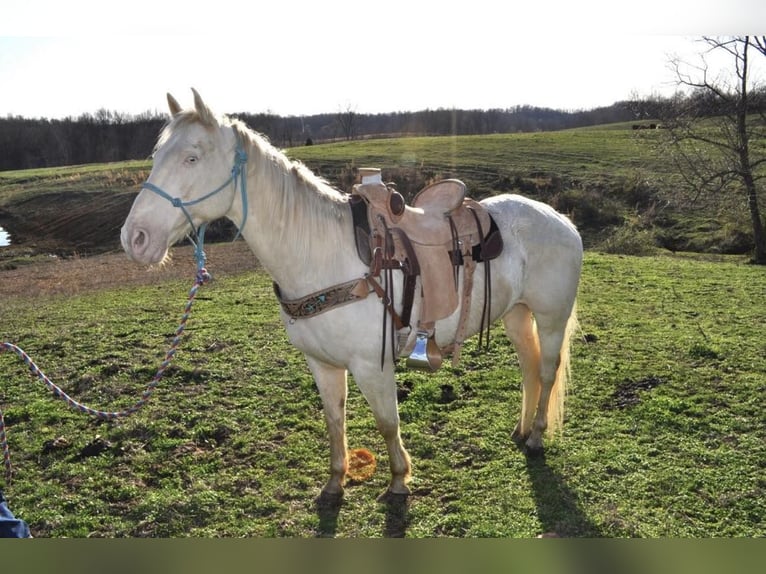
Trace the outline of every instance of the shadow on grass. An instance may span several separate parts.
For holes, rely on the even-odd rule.
[[[379,498],[379,502],[386,504],[386,510],[385,527],[383,535],[387,538],[404,538],[410,522],[409,511],[409,502],[412,496],[395,494],[388,492]]]
[[[545,454],[533,455],[528,454],[526,458],[527,471],[532,485],[532,492],[537,508],[537,513],[543,529],[542,537],[603,537],[603,534],[597,525],[590,520],[580,505],[577,494],[569,488],[561,476],[546,464]]]
[[[610,541],[600,540],[581,540],[585,538],[607,538],[607,534],[587,516],[578,499],[577,494],[568,487],[562,477],[547,465],[544,454],[537,456],[527,456],[527,470],[533,486],[533,495],[536,503],[538,516],[544,531],[542,537],[578,538],[577,543],[556,545],[561,555],[568,565],[568,571],[577,573],[608,572],[619,572],[623,574],[638,574],[652,570],[657,563],[650,557],[646,563],[647,555],[642,549],[621,544],[621,540]]]
[[[409,524],[409,496],[386,493],[379,498],[379,502],[386,506],[385,527],[382,535],[387,538],[404,538]],[[320,538],[334,538],[337,532],[338,517],[344,501],[342,496],[330,496],[322,494],[318,497],[315,504],[319,522],[315,535]]]
[[[338,517],[340,510],[344,503],[343,495],[330,495],[323,493],[315,500],[315,505],[319,521],[316,532],[316,537],[321,538],[331,538],[335,537],[337,530]]]
[[[526,464],[539,519],[543,529],[542,537],[585,538],[599,538],[604,536],[599,527],[590,520],[580,505],[577,494],[568,487],[562,477],[547,464],[544,453],[536,456],[527,455]],[[389,538],[405,537],[409,522],[409,496],[397,495],[386,493],[380,497],[379,501],[386,506],[385,527],[382,535]],[[338,496],[321,495],[316,501],[316,509],[319,520],[316,537],[333,537],[337,534],[338,517],[344,502],[342,495]]]

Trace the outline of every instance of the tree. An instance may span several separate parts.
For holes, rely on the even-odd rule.
[[[357,119],[357,114],[350,104],[348,104],[345,110],[340,109],[336,116],[336,120],[340,128],[342,133],[346,140],[351,140],[355,135]]]
[[[759,186],[766,174],[766,151],[761,144],[766,136],[766,123],[763,88],[758,88],[753,80],[752,68],[757,57],[766,55],[766,37],[743,36],[727,38],[703,37],[702,41],[706,48],[700,56],[700,64],[695,65],[675,58],[670,62],[675,72],[678,84],[692,90],[688,96],[680,97],[669,116],[662,118],[670,138],[672,155],[684,179],[696,192],[698,197],[708,193],[724,197],[728,204],[734,203],[736,194],[745,194],[752,227],[755,263],[766,264],[766,236],[759,206]],[[722,74],[715,74],[709,63],[710,58],[721,56],[729,64]]]

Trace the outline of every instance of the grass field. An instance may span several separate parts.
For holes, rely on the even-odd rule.
[[[571,214],[596,249],[587,251],[579,300],[581,328],[573,349],[574,376],[563,435],[549,444],[544,459],[527,459],[510,440],[521,398],[518,364],[500,328],[494,329],[490,351],[478,352],[470,340],[458,369],[446,367],[434,375],[402,370],[398,375],[403,437],[413,459],[413,496],[405,503],[384,504],[375,500],[389,482],[385,450],[367,406],[351,381],[348,424],[350,448],[367,447],[378,457],[378,470],[370,480],[351,484],[341,507],[318,507],[314,500],[329,473],[328,446],[320,402],[304,360],[285,340],[269,278],[260,272],[222,274],[202,290],[179,355],[148,407],[129,419],[106,423],[85,418],[54,399],[13,355],[0,354],[0,405],[4,409],[17,480],[5,489],[15,511],[29,522],[36,537],[256,536],[265,537],[532,537],[545,533],[576,537],[763,537],[766,533],[766,424],[763,397],[766,390],[766,344],[760,332],[766,322],[765,269],[745,264],[746,257],[672,255],[655,249],[658,239],[704,251],[722,250],[748,229],[743,211],[669,208],[679,183],[668,158],[657,153],[661,132],[617,125],[559,132],[471,137],[409,138],[339,143],[290,149],[288,153],[343,188],[355,166],[378,166],[408,194],[433,177],[459,177],[476,197],[519,190]],[[0,299],[0,340],[19,343],[66,392],[96,408],[117,410],[133,403],[157,368],[173,334],[191,281],[169,278],[153,285],[49,296],[24,292]],[[0,275],[42,257],[58,245],[66,253],[116,249],[119,228],[151,164],[143,161],[0,173],[0,224],[25,241],[0,250]],[[666,254],[636,258],[600,252],[610,248]],[[95,266],[91,272],[101,285],[109,283]],[[91,258],[80,258],[84,274]]]
[[[543,173],[582,182],[601,182],[631,175],[637,170],[646,170],[646,175],[673,175],[673,166],[656,155],[652,144],[659,139],[659,132],[634,132],[627,126],[617,125],[607,127],[546,132],[473,136],[414,137],[382,140],[352,141],[328,145],[293,148],[290,154],[307,163],[347,162],[349,158],[358,158],[373,165],[423,168],[438,171],[451,171],[478,185],[481,193],[489,182],[484,176],[489,173],[494,177],[519,173]],[[654,170],[660,164],[661,171]]]
[[[459,369],[444,368],[434,375],[402,370],[398,375],[403,437],[413,459],[413,495],[405,505],[376,502],[388,483],[387,456],[367,406],[351,382],[348,429],[350,448],[366,447],[376,454],[379,468],[370,480],[350,485],[340,508],[317,507],[314,500],[328,475],[328,447],[319,398],[302,357],[286,341],[268,276],[258,272],[222,276],[202,290],[179,355],[150,404],[132,418],[110,423],[93,421],[55,401],[12,355],[0,354],[0,403],[4,410],[17,478],[6,490],[15,511],[29,522],[36,537],[245,536],[282,537],[533,537],[546,532],[575,537],[763,537],[766,533],[766,424],[763,399],[766,388],[766,344],[761,332],[766,320],[764,269],[731,259],[708,261],[687,257],[627,257],[587,252],[579,301],[581,331],[572,348],[574,383],[568,398],[564,434],[549,444],[543,459],[527,459],[509,439],[518,415],[520,396],[518,364],[499,328],[494,329],[490,351],[478,353],[470,340]],[[46,298],[11,297],[0,306],[0,339],[19,343],[66,392],[93,406],[113,410],[132,404],[157,367],[180,316],[189,281],[172,280],[159,285]]]
[[[745,201],[706,201],[690,208],[681,201],[682,183],[668,154],[661,151],[663,130],[631,130],[629,123],[552,132],[450,137],[417,137],[343,142],[294,148],[285,151],[340,188],[350,190],[354,168],[366,166],[382,167],[385,178],[395,181],[407,198],[433,179],[455,177],[464,180],[472,197],[480,198],[502,192],[517,192],[546,202],[571,216],[582,232],[587,246],[631,253],[648,252],[658,245],[673,250],[745,254],[752,231]],[[60,253],[89,253],[118,248],[119,227],[129,210],[133,198],[148,175],[151,163],[147,160],[111,164],[0,172],[0,225],[28,244],[37,242],[49,252],[54,246],[43,242],[45,237],[52,238]]]
[[[667,157],[657,154],[656,144],[661,135],[654,131],[633,132],[628,125],[616,124],[597,128],[586,128],[549,132],[449,137],[411,137],[375,140],[359,140],[293,148],[287,150],[291,157],[302,161],[331,181],[336,181],[341,171],[348,166],[374,166],[383,168],[384,172],[411,168],[435,176],[443,177],[449,175],[464,179],[475,198],[506,190],[495,187],[506,179],[519,175],[538,182],[541,193],[550,184],[549,177],[561,178],[579,185],[616,185],[621,179],[648,178],[658,185],[678,184],[673,167]],[[135,186],[145,179],[151,166],[151,160],[0,172],[0,205],[41,193],[72,191],[91,191]]]

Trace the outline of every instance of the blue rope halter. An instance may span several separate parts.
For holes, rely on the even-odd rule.
[[[248,159],[239,136],[235,133],[237,137],[237,144],[234,162],[230,176],[224,183],[214,190],[194,200],[184,201],[180,198],[174,197],[159,187],[147,181],[142,184],[142,188],[148,189],[168,201],[175,207],[180,208],[192,227],[192,231],[197,239],[196,243],[189,235],[190,242],[195,246],[195,256],[199,272],[205,267],[206,257],[204,250],[204,239],[207,223],[202,223],[196,230],[191,216],[186,208],[201,203],[227,188],[232,182],[236,190],[238,181],[241,195],[243,212],[242,222],[234,239],[236,240],[241,234],[247,219],[248,210],[247,201],[246,178],[243,169]]]

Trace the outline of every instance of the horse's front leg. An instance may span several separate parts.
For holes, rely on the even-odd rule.
[[[307,363],[314,377],[317,388],[321,398],[329,436],[330,454],[330,477],[322,491],[322,497],[339,497],[343,494],[345,478],[348,467],[345,419],[347,392],[347,371],[343,368],[332,366],[307,356]]]
[[[391,474],[391,481],[387,492],[392,494],[405,495],[411,494],[407,484],[411,474],[411,460],[401,440],[396,388],[393,366],[388,361],[382,371],[376,360],[376,364],[352,369],[355,380],[366,400],[370,406],[375,418],[377,427],[385,441],[389,457]]]

